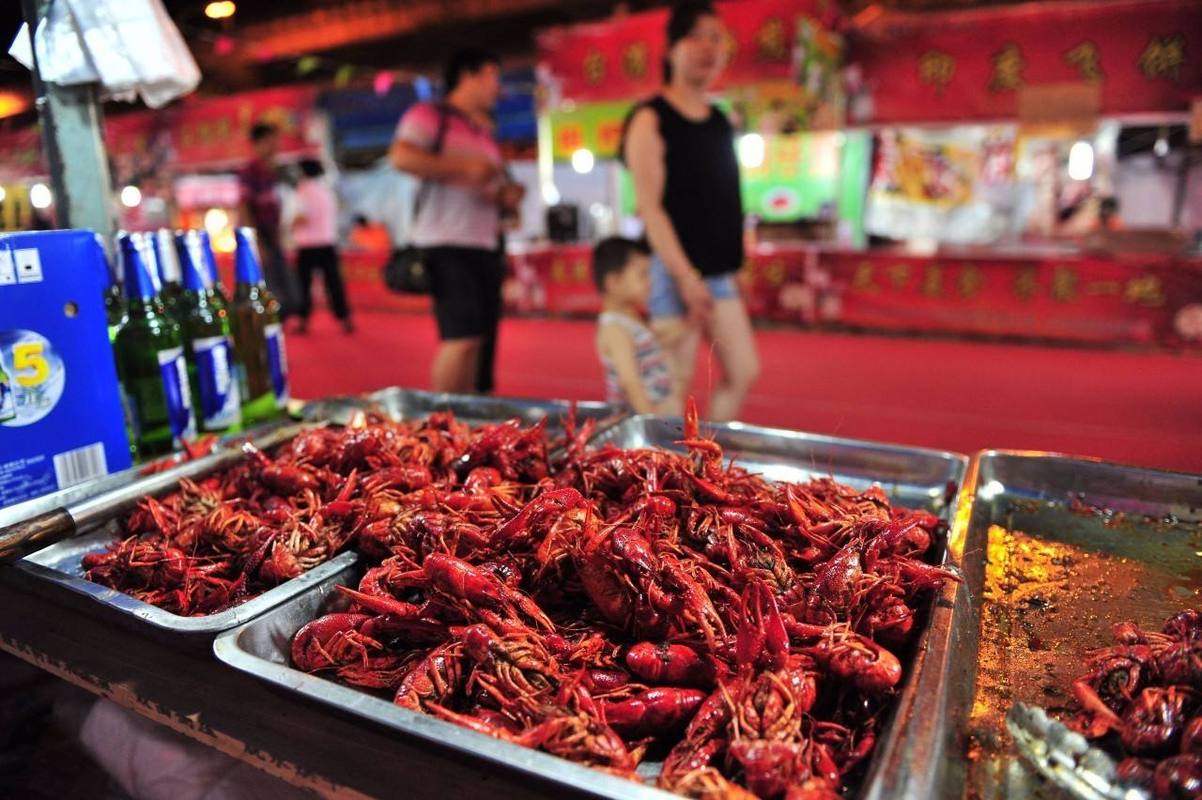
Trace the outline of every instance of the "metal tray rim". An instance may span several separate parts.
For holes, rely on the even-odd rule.
[[[1172,470],[1109,460],[1099,457],[1069,454],[1053,451],[995,448],[981,449],[972,455],[973,459],[983,461],[997,456],[1026,458],[1034,460],[1054,460],[1080,463],[1120,469],[1127,471],[1186,478],[1202,478],[1202,472],[1191,472],[1179,470]]]
[[[973,455],[955,451],[867,439],[835,436],[793,429],[765,426],[738,421],[712,422],[701,422],[702,435],[707,430],[726,430],[779,438],[791,441],[817,442],[843,446],[871,447],[899,454],[916,454],[937,459],[951,459],[967,465]],[[683,424],[683,417],[642,414],[628,415],[612,427],[643,421],[653,421]]]

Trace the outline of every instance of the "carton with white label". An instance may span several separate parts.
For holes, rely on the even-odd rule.
[[[108,274],[103,250],[92,231],[73,230],[0,234],[0,508],[130,467],[131,461],[103,299]]]

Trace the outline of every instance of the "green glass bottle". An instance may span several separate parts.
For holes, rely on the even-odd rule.
[[[118,256],[110,261],[106,256],[106,264],[109,268],[106,272],[107,280],[104,298],[109,342],[111,347],[115,342],[116,334],[128,318],[128,311],[123,289],[122,262],[119,252]],[[104,245],[104,239],[97,234],[97,239],[102,249],[108,252]]]
[[[153,237],[139,233],[128,233],[119,238],[128,304],[128,319],[116,334],[115,355],[131,429],[131,453],[139,460],[169,452],[196,434],[180,325],[168,317],[159,296]]]
[[[169,229],[161,228],[154,233],[160,288],[160,298],[169,316],[178,321],[181,319],[178,306],[184,291],[181,276],[181,264],[177,256],[175,234]]]
[[[193,230],[177,233],[172,249],[182,277],[182,293],[177,302],[177,318],[182,326],[190,386],[196,405],[196,417],[199,430],[205,432],[226,433],[239,429],[242,421],[239,384],[234,365],[230,312],[214,288],[209,263],[212,259],[207,233]]]
[[[235,277],[236,285],[231,309],[234,323],[234,340],[243,400],[243,424],[247,426],[279,416],[286,407],[289,396],[287,361],[278,302],[267,288],[263,278],[254,229],[244,227],[236,229]]]

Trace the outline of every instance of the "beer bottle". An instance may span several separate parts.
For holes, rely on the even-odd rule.
[[[159,296],[153,237],[138,232],[121,235],[119,242],[125,280],[125,294],[128,301],[128,319],[116,335],[115,354],[131,430],[131,451],[137,460],[169,452],[196,434],[180,325],[168,317]]]
[[[177,303],[178,319],[182,327],[190,386],[196,405],[196,418],[200,431],[222,433],[238,428],[241,423],[240,391],[234,368],[230,315],[226,306],[218,297],[212,283],[209,262],[211,258],[207,236],[203,231],[186,231],[178,234],[171,249],[177,260],[182,278],[182,293]]]
[[[2,357],[0,357],[0,424],[16,418],[16,408],[15,397],[10,377],[5,370]]]
[[[114,258],[109,258],[113,251],[105,247],[105,239],[97,233],[96,238],[98,245],[105,254],[105,266],[106,264],[104,299],[109,342],[111,347],[114,343],[116,334],[127,318],[127,304],[125,300],[123,289],[122,265],[119,249]]]
[[[243,423],[248,425],[277,416],[286,406],[289,395],[286,355],[278,302],[267,288],[263,278],[254,229],[243,227],[236,230],[235,277],[236,283],[232,309],[236,358],[239,365],[243,394]]]
[[[176,250],[175,236],[170,229],[161,228],[155,232],[155,250],[158,266],[158,274],[161,288],[160,298],[169,316],[178,321],[181,320],[179,303],[184,290],[181,285],[181,266]]]

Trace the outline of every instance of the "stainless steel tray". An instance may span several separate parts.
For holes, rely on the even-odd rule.
[[[535,750],[508,743],[437,718],[405,709],[377,696],[296,670],[289,664],[290,641],[298,629],[314,618],[346,607],[347,599],[334,590],[337,585],[356,585],[360,570],[346,567],[304,595],[297,596],[242,627],[220,634],[212,645],[218,659],[235,668],[258,677],[285,690],[391,730],[443,747],[471,760],[476,760],[550,784],[547,797],[580,796],[642,800],[667,800],[676,796]]]
[[[288,660],[292,635],[306,622],[346,604],[333,588],[336,583],[353,583],[358,573],[350,568],[309,593],[295,598],[240,628],[220,635],[213,647],[220,660],[290,691],[402,733],[441,743],[457,751],[560,784],[562,791],[614,798],[671,796],[553,757],[473,733],[452,724],[400,708],[384,699],[294,669]],[[878,483],[895,501],[943,513],[948,511],[949,486],[960,486],[969,462],[963,455],[726,423],[706,427],[738,462],[775,480],[797,480],[826,475],[860,487]],[[681,421],[642,416],[629,418],[597,436],[596,443],[612,442],[625,447],[655,446],[668,447],[681,436]],[[891,772],[903,754],[897,735],[900,725],[891,723],[881,741],[862,792],[865,797],[893,797]],[[915,701],[913,669],[898,699],[897,720],[909,719]],[[922,654],[929,631],[916,643],[915,652]]]
[[[357,553],[345,552],[297,577],[275,587],[245,602],[219,613],[195,617],[181,616],[141,601],[129,595],[84,579],[81,561],[86,554],[101,551],[113,541],[109,529],[101,529],[46,548],[18,562],[17,568],[28,576],[64,589],[91,601],[88,606],[105,608],[108,614],[122,615],[137,624],[149,625],[160,631],[176,635],[204,637],[206,646],[213,635],[244,623],[267,610],[306,591],[347,567],[353,567],[358,561]]]
[[[335,411],[351,407],[359,408],[378,407],[395,420],[423,418],[437,411],[450,411],[460,420],[475,425],[517,418],[529,426],[546,418],[548,431],[562,431],[562,423],[571,406],[570,401],[452,394],[390,387],[360,396],[336,397],[310,403],[305,410],[306,419],[323,419]],[[576,402],[577,420],[595,419],[599,431],[623,418],[624,412],[619,406],[597,401]]]
[[[897,779],[908,797],[1028,798],[1064,796],[1021,760],[1004,723],[1013,703],[1045,707],[1054,713],[1068,706],[1068,685],[1081,674],[1087,652],[1113,643],[1110,624],[1129,619],[1156,630],[1171,613],[1199,603],[1202,581],[1202,477],[1112,464],[1103,461],[1032,452],[984,451],[973,460],[949,538],[949,558],[963,565],[966,582],[945,591],[936,609],[930,640],[917,686],[917,701],[905,735],[908,753]]]
[[[354,553],[344,554],[245,603],[221,613],[202,617],[187,617],[171,613],[84,579],[80,560],[88,553],[102,551],[112,539],[108,528],[52,545],[14,563],[13,568],[24,576],[30,588],[69,602],[85,601],[82,608],[122,624],[131,624],[162,633],[202,641],[206,647],[212,635],[240,624],[321,581],[339,567],[356,562]],[[546,417],[549,430],[562,430],[562,418],[571,405],[566,401],[542,401],[441,394],[393,388],[358,397],[334,398],[307,403],[302,414],[308,420],[345,422],[350,414],[367,407],[378,407],[395,419],[417,419],[439,410],[451,410],[461,419],[472,424],[503,421],[517,416],[530,425]],[[72,488],[7,509],[0,527],[66,504],[88,500],[90,505],[103,508],[105,492],[143,479],[135,470],[104,478],[104,491],[90,491],[90,485]],[[600,428],[619,419],[622,411],[609,404],[592,402],[577,404],[578,418],[597,418]],[[250,435],[266,435],[270,441],[277,424],[256,428]],[[117,512],[107,516],[101,510],[100,524],[108,525]],[[247,438],[246,432],[229,438],[237,443]]]

